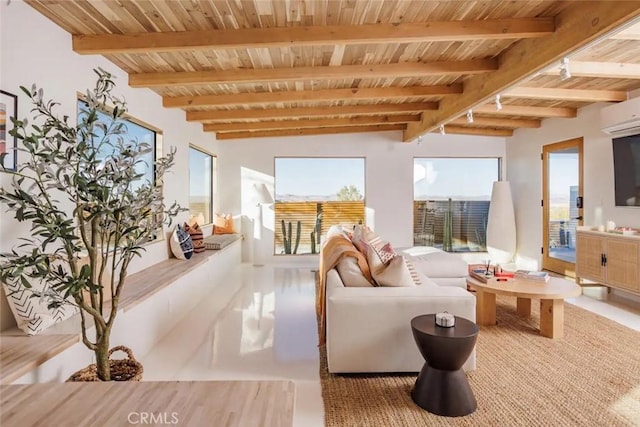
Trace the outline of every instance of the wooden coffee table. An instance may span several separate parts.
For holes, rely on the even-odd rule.
[[[516,296],[517,300],[517,313],[522,316],[531,316],[531,299],[540,299],[540,335],[551,338],[562,338],[563,334],[564,312],[564,298],[581,295],[581,287],[570,281],[560,278],[550,277],[548,282],[540,282],[532,280],[518,279],[509,279],[505,281],[497,281],[497,279],[490,279],[487,283],[483,283],[469,276],[467,282],[469,288],[476,291],[476,324],[481,325],[496,325],[496,295]]]

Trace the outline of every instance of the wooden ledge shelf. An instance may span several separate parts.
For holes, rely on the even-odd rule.
[[[249,427],[254,426],[292,426],[295,397],[295,384],[291,381],[187,381],[183,382],[117,382],[95,383],[49,383],[25,385],[6,385],[0,387],[2,413],[0,417],[2,427],[38,425],[101,426],[123,426],[137,424],[197,426],[216,425]],[[146,422],[139,417],[146,417]]]
[[[0,332],[0,384],[9,384],[36,368],[80,341],[80,314],[76,315],[47,329],[38,335],[28,336],[16,328]],[[129,276],[120,299],[119,310],[126,312],[171,285],[184,275],[208,262],[212,258],[242,241],[239,240],[220,250],[207,250],[203,253],[195,254],[190,260],[184,261],[173,258],[163,261]],[[104,305],[106,310],[110,310],[110,301]]]
[[[7,335],[3,334],[0,338],[0,384],[9,384],[80,341],[79,334],[27,336]]]
[[[227,250],[234,245],[240,244],[241,240],[237,240],[221,250],[207,250],[201,253],[193,255],[191,259],[185,261],[174,258],[171,258],[156,264],[141,271],[128,276],[123,292],[120,298],[119,309],[126,312],[137,305],[163,289],[169,286],[179,278],[185,274],[209,261],[213,257]],[[110,310],[110,303],[105,304]]]

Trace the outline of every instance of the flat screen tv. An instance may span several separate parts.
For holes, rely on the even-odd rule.
[[[616,138],[612,139],[613,149],[614,171],[615,195],[615,206],[631,206],[640,207],[640,134],[634,135]]]

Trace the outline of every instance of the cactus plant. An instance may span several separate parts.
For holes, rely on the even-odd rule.
[[[453,226],[452,209],[452,198],[448,198],[447,209],[444,213],[443,241],[443,250],[449,252],[453,250],[452,239]]]
[[[296,254],[299,245],[301,233],[301,221],[297,221],[295,244],[292,251],[292,243],[293,239],[292,230],[292,225],[290,221],[285,226],[285,221],[281,219],[281,225],[283,237],[284,251],[285,254]]]
[[[301,234],[301,221],[297,221],[296,234],[295,245],[292,253],[295,254],[296,254],[299,246]],[[291,227],[291,223],[289,223],[290,228]]]
[[[322,213],[317,214],[315,223],[313,231],[310,233],[311,247],[311,254],[317,254],[318,252],[317,248],[320,248],[321,238],[320,232],[321,228],[321,223]]]

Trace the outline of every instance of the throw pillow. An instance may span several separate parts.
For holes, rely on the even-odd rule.
[[[364,276],[359,266],[356,258],[350,256],[346,256],[337,264],[336,268],[345,287],[374,287]]]
[[[367,258],[372,275],[379,286],[398,287],[408,287],[417,286],[412,278],[408,267],[403,256],[395,256],[385,265],[374,248],[370,245],[367,249]]]
[[[358,250],[366,256],[368,246],[373,246],[377,248],[382,247],[386,243],[378,235],[367,227],[360,225],[356,225],[353,232],[352,241]]]
[[[223,215],[215,214],[213,230],[213,234],[233,234],[237,233],[234,224],[232,215],[230,214]]]
[[[178,224],[175,229],[171,236],[170,243],[171,250],[175,257],[182,260],[187,260],[192,257],[194,248],[193,243],[189,234]]]
[[[77,312],[77,308],[69,303],[49,311],[47,300],[35,296],[32,292],[17,284],[13,284],[3,283],[4,289],[8,302],[17,324],[17,327],[28,335],[36,335],[54,324],[62,321],[72,316]],[[34,288],[43,289],[42,285],[39,286],[34,284]]]
[[[393,248],[390,243],[387,243],[382,246],[383,247],[377,248],[374,245],[374,248],[376,251],[382,262],[386,265],[394,258],[397,254]]]
[[[196,221],[194,224],[190,225],[186,223],[184,225],[184,230],[189,233],[192,240],[194,249],[193,252],[196,253],[200,253],[205,251],[205,246],[203,238],[203,233],[200,227]]]
[[[349,228],[342,225],[334,225],[329,228],[329,229],[326,234],[327,239],[335,235],[341,236],[348,239],[348,240],[352,240],[352,233],[350,229]]]

